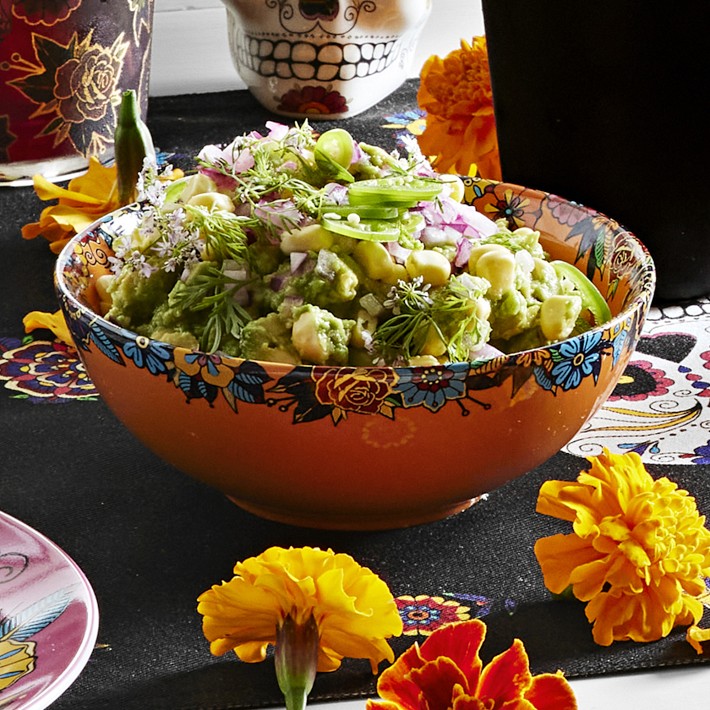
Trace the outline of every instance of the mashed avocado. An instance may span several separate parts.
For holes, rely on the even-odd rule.
[[[111,302],[105,317],[129,330],[176,345],[257,360],[327,365],[418,364],[470,360],[489,343],[503,352],[542,345],[593,326],[600,310],[585,307],[594,288],[590,282],[580,289],[573,276],[548,262],[536,231],[525,227],[511,230],[502,222],[495,223],[461,202],[464,183],[455,176],[437,176],[421,153],[411,149],[406,157],[354,141],[342,128],[319,137],[308,125],[289,127],[270,124],[268,133],[238,136],[228,147],[207,146],[200,155],[200,171],[167,189],[154,170],[145,173],[142,218],[134,231],[114,238],[113,279],[105,291]]]

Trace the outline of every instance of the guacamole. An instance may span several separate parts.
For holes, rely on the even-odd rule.
[[[265,132],[239,136],[227,146],[206,146],[199,154],[195,173],[174,183],[162,181],[155,166],[148,166],[141,177],[141,219],[135,231],[115,237],[111,274],[102,278],[101,288],[106,318],[140,334],[177,345],[257,360],[326,365],[421,365],[472,360],[484,354],[522,350],[563,339],[594,326],[609,315],[602,298],[580,271],[558,268],[545,255],[536,232],[527,228],[511,230],[462,203],[463,183],[457,176],[437,175],[413,144],[404,156],[356,141],[342,128],[317,135],[308,124],[290,127],[270,122]]]

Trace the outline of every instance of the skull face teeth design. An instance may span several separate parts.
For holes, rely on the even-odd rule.
[[[419,35],[431,11],[431,0],[222,0],[227,7],[228,33],[231,56],[238,72],[250,90],[264,106],[275,112],[294,117],[315,113],[336,117],[355,115],[376,103],[394,90],[408,77]],[[315,93],[338,101],[316,108],[311,100],[295,101],[294,97]]]
[[[314,80],[327,82],[337,80],[345,81],[374,75],[387,69],[397,58],[398,54],[396,40],[383,42],[345,43],[329,42],[325,44],[316,44],[303,41],[291,42],[285,39],[275,41],[250,36],[240,32],[236,42],[237,60],[240,65],[264,77],[277,77],[282,79]]]

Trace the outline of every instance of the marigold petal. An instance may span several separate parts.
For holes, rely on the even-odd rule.
[[[426,663],[420,668],[411,671],[410,677],[420,691],[420,700],[419,707],[424,707],[430,710],[446,710],[450,708],[456,686],[460,687],[467,693],[475,693],[475,687],[469,688],[468,682],[463,672],[451,659],[444,656],[441,656]]]
[[[233,578],[204,592],[198,599],[198,612],[203,614],[203,632],[212,645],[213,652],[233,649],[242,660],[259,660],[263,658],[262,645],[276,642],[276,629],[288,615],[297,623],[303,623],[312,616],[316,622],[319,634],[318,671],[336,670],[345,656],[369,659],[374,673],[381,660],[395,658],[385,639],[402,632],[402,622],[395,603],[385,583],[368,569],[360,566],[350,556],[312,548],[288,548],[271,547],[260,555],[235,564]]]
[[[346,657],[351,658],[362,658],[370,660],[372,672],[376,674],[380,663],[384,660],[394,661],[394,653],[388,643],[383,639],[371,638],[347,631],[335,628],[332,624],[321,633],[321,642],[322,656],[320,657],[318,671],[334,670],[338,668],[342,659]]]
[[[555,594],[561,594],[571,583],[571,577],[577,567],[592,562],[598,558],[598,554],[589,543],[573,534],[558,534],[535,541],[534,552],[540,565],[546,587]]]
[[[21,228],[22,237],[27,240],[42,236],[50,242],[61,240],[67,240],[74,234],[73,230],[64,228],[62,225],[56,223],[51,217],[45,217],[43,213],[39,221],[25,225]]]
[[[575,519],[575,512],[567,504],[562,502],[560,498],[561,492],[566,490],[575,485],[567,481],[548,480],[544,482],[539,491],[536,507],[536,512],[563,520],[567,520],[571,522]]]
[[[72,206],[89,205],[96,205],[101,204],[104,200],[99,197],[96,197],[71,189],[64,188],[47,180],[41,175],[35,175],[33,178],[34,189],[39,198],[45,201],[56,199],[75,204]]]
[[[239,659],[246,663],[257,663],[266,659],[268,646],[273,645],[273,641],[264,642],[252,641],[246,642],[233,646],[228,638],[224,638],[210,644],[210,652],[214,655],[219,656],[231,650],[233,650]]]
[[[21,229],[21,233],[23,238],[28,240],[33,239],[42,234],[42,226],[40,222],[36,222],[25,224]]]
[[[106,209],[101,205],[99,210],[87,209],[82,209],[75,207],[62,204],[47,208],[48,216],[56,223],[66,230],[72,230],[75,234],[87,228],[97,219],[103,216],[110,210]]]
[[[203,633],[210,643],[221,642],[216,646],[222,649],[220,655],[228,650],[256,641],[260,643],[275,643],[277,626],[283,618],[283,612],[268,590],[248,584],[238,577],[220,585],[216,585],[198,597],[198,612],[203,615]]]
[[[414,710],[414,706],[407,706],[395,701],[376,699],[367,699],[366,703],[365,710]]]
[[[408,710],[414,710],[419,708],[420,690],[411,679],[411,674],[413,670],[421,668],[426,662],[421,655],[421,646],[416,642],[399,656],[393,664],[383,670],[378,679],[377,686],[377,691],[380,698],[397,703],[398,707]]]
[[[547,482],[540,490],[538,511],[569,520],[572,513],[573,532],[580,542],[572,544],[562,536],[538,541],[536,551],[548,589],[559,592],[568,579],[576,597],[588,603],[585,612],[593,627],[593,637],[598,644],[609,645],[615,640],[653,641],[665,636],[676,626],[696,622],[702,617],[703,609],[699,596],[705,592],[705,580],[710,574],[710,534],[692,496],[665,477],[654,480],[636,453],[614,454],[605,449],[602,455],[590,458],[590,469],[580,473],[576,482]],[[563,560],[568,544],[571,554]]]
[[[456,689],[451,708],[451,710],[487,710],[491,705],[469,694],[462,692],[456,692]],[[508,706],[506,706],[506,710],[508,710]],[[523,710],[529,710],[528,708]]]
[[[422,648],[421,654],[424,659],[431,660],[440,656],[446,656],[452,659],[464,673],[467,679],[469,686],[475,688],[478,682],[482,665],[479,652],[486,635],[486,625],[479,619],[471,619],[459,622],[447,624],[436,629],[428,638]]]
[[[482,671],[477,696],[482,699],[494,699],[496,703],[502,705],[506,702],[523,698],[531,684],[532,678],[529,667],[529,660],[523,644],[519,639],[515,639],[509,649],[494,657],[488,665]]]
[[[577,710],[577,704],[574,692],[562,673],[552,674],[542,674],[533,677],[530,688],[525,692],[525,698],[534,706],[535,710]]]
[[[471,172],[471,165],[476,165],[478,174],[497,180],[501,179],[500,162],[485,37],[476,37],[471,45],[462,40],[460,49],[454,50],[442,59],[433,55],[426,60],[420,73],[420,84],[417,96],[418,105],[426,113],[424,130],[418,138],[420,146],[425,155],[432,156],[434,168],[440,172],[452,172],[466,175]]]
[[[572,584],[574,596],[581,601],[588,601],[602,591],[607,581],[607,577],[609,570],[609,564],[606,558],[596,559],[588,563],[579,565],[569,574],[569,583]]]
[[[117,167],[115,163],[110,166],[104,166],[99,160],[92,156],[89,161],[88,169],[85,173],[71,180],[68,186],[70,191],[79,193],[86,197],[93,197],[101,200],[105,202],[112,198],[117,204]]]
[[[58,310],[52,313],[37,311],[33,311],[25,315],[23,319],[23,324],[25,332],[29,333],[37,329],[49,329],[58,339],[67,344],[73,346],[73,340],[62,311]]]
[[[703,654],[705,650],[701,644],[706,641],[710,641],[710,628],[703,629],[696,625],[691,625],[686,632],[686,639],[695,650],[697,654]]]
[[[611,595],[607,593],[601,593],[592,599],[585,608],[586,617],[593,625],[592,633],[595,643],[604,646],[609,646],[615,640],[623,640],[623,635],[619,632],[633,616],[633,597],[628,598],[624,595]]]
[[[667,609],[660,603],[655,590],[648,590],[642,594],[602,593],[590,601],[585,610],[587,617],[593,624],[593,638],[598,644],[608,646],[614,641],[630,640],[640,642],[654,641],[667,636],[675,626],[692,623],[694,617],[691,608],[683,602],[676,613]]]

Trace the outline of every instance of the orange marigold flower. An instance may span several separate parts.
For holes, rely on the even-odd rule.
[[[637,453],[613,454],[605,449],[601,456],[589,458],[591,469],[580,473],[576,482],[548,481],[541,487],[537,504],[537,512],[573,522],[573,533],[555,535],[537,541],[535,551],[547,588],[554,593],[561,593],[570,586],[575,597],[587,603],[586,616],[593,625],[593,637],[598,644],[606,646],[617,640],[653,641],[668,635],[674,626],[698,623],[704,608],[698,597],[705,591],[705,578],[710,576],[710,534],[692,496],[667,478],[652,479]]]
[[[116,182],[116,166],[105,167],[96,158],[92,157],[86,173],[71,180],[67,188],[63,188],[38,175],[33,178],[35,191],[40,198],[47,201],[56,199],[57,203],[44,208],[40,215],[39,221],[25,225],[22,229],[22,236],[26,239],[32,239],[40,235],[49,241],[51,251],[58,254],[70,238],[90,225],[96,220],[118,208],[119,204]]]
[[[508,708],[512,710],[574,710],[577,706],[573,691],[561,673],[532,676],[528,657],[522,642],[516,639],[509,649],[500,654],[484,667],[478,654],[486,635],[486,624],[478,619],[447,624],[434,631],[421,646],[416,642],[400,656],[393,665],[385,669],[378,680],[377,689],[380,700],[367,700],[366,710],[445,710],[449,708],[480,710],[487,708]]]
[[[426,114],[424,132],[417,138],[423,154],[433,157],[433,165],[440,173],[450,172],[469,175],[472,164],[476,166],[478,174],[487,178],[501,180],[501,170],[486,42],[485,37],[474,37],[471,45],[462,40],[460,49],[455,50],[442,59],[435,55],[430,56],[422,67],[417,98],[419,106]]]

